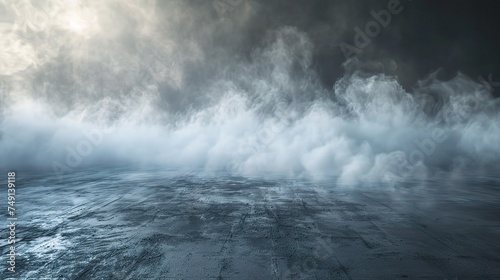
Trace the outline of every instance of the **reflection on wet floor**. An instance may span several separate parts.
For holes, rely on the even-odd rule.
[[[394,187],[359,186],[350,188],[341,188],[330,182],[314,182],[286,179],[267,180],[227,177],[205,177],[167,172],[115,170],[111,171],[88,171],[68,176],[61,181],[42,174],[19,174],[18,217],[18,277],[47,277],[63,279],[387,279],[410,278],[443,279],[500,279],[500,220],[500,180],[478,178],[457,182],[416,182]],[[7,244],[2,239],[2,253],[6,256]]]

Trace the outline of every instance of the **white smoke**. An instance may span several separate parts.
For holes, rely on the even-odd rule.
[[[371,181],[398,181],[413,177],[422,178],[458,172],[494,172],[500,160],[499,101],[492,98],[489,88],[460,74],[452,80],[440,81],[432,73],[411,92],[407,92],[400,86],[396,77],[362,71],[361,62],[353,60],[345,63],[346,73],[331,90],[322,86],[312,64],[314,46],[306,34],[290,26],[269,32],[267,39],[246,58],[231,51],[234,46],[220,46],[209,37],[222,34],[236,38],[231,30],[221,31],[220,21],[209,25],[198,24],[210,13],[190,6],[181,1],[162,3],[162,11],[169,11],[162,18],[154,1],[99,1],[93,2],[53,0],[33,5],[31,1],[3,1],[4,5],[14,16],[1,41],[0,70],[3,86],[1,90],[0,157],[5,168],[46,168],[60,175],[86,165],[107,164],[152,164],[205,172],[228,171],[234,174],[257,176],[272,174],[288,176],[335,177],[343,184]],[[251,16],[251,6],[246,5],[245,17],[238,22],[242,27]]]

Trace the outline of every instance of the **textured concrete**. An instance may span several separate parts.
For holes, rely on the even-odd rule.
[[[317,183],[293,180],[265,180],[224,177],[205,179],[188,174],[178,175],[167,172],[91,171],[70,175],[59,181],[51,175],[18,173],[18,260],[16,277],[75,279],[401,279],[500,279],[500,188],[496,180],[484,179],[463,183],[441,182],[415,183],[393,188],[372,186],[340,188],[329,182]],[[3,257],[7,254],[6,241],[0,243]],[[3,278],[14,276],[3,270]]]

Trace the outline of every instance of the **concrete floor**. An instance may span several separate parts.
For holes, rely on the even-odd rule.
[[[59,181],[51,175],[18,173],[18,256],[15,275],[4,271],[2,277],[68,279],[421,279],[500,279],[500,185],[491,179],[470,180],[466,183],[450,182],[409,183],[395,188],[375,186],[340,188],[329,182],[317,183],[293,180],[266,180],[224,177],[202,178],[188,174],[180,175],[143,171],[88,171],[74,174]],[[7,255],[6,240],[0,242],[3,257]]]

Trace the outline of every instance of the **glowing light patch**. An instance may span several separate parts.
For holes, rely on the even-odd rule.
[[[76,19],[75,20],[71,20],[69,24],[69,29],[74,32],[77,33],[81,34],[85,32],[89,27],[87,23],[85,21]]]

